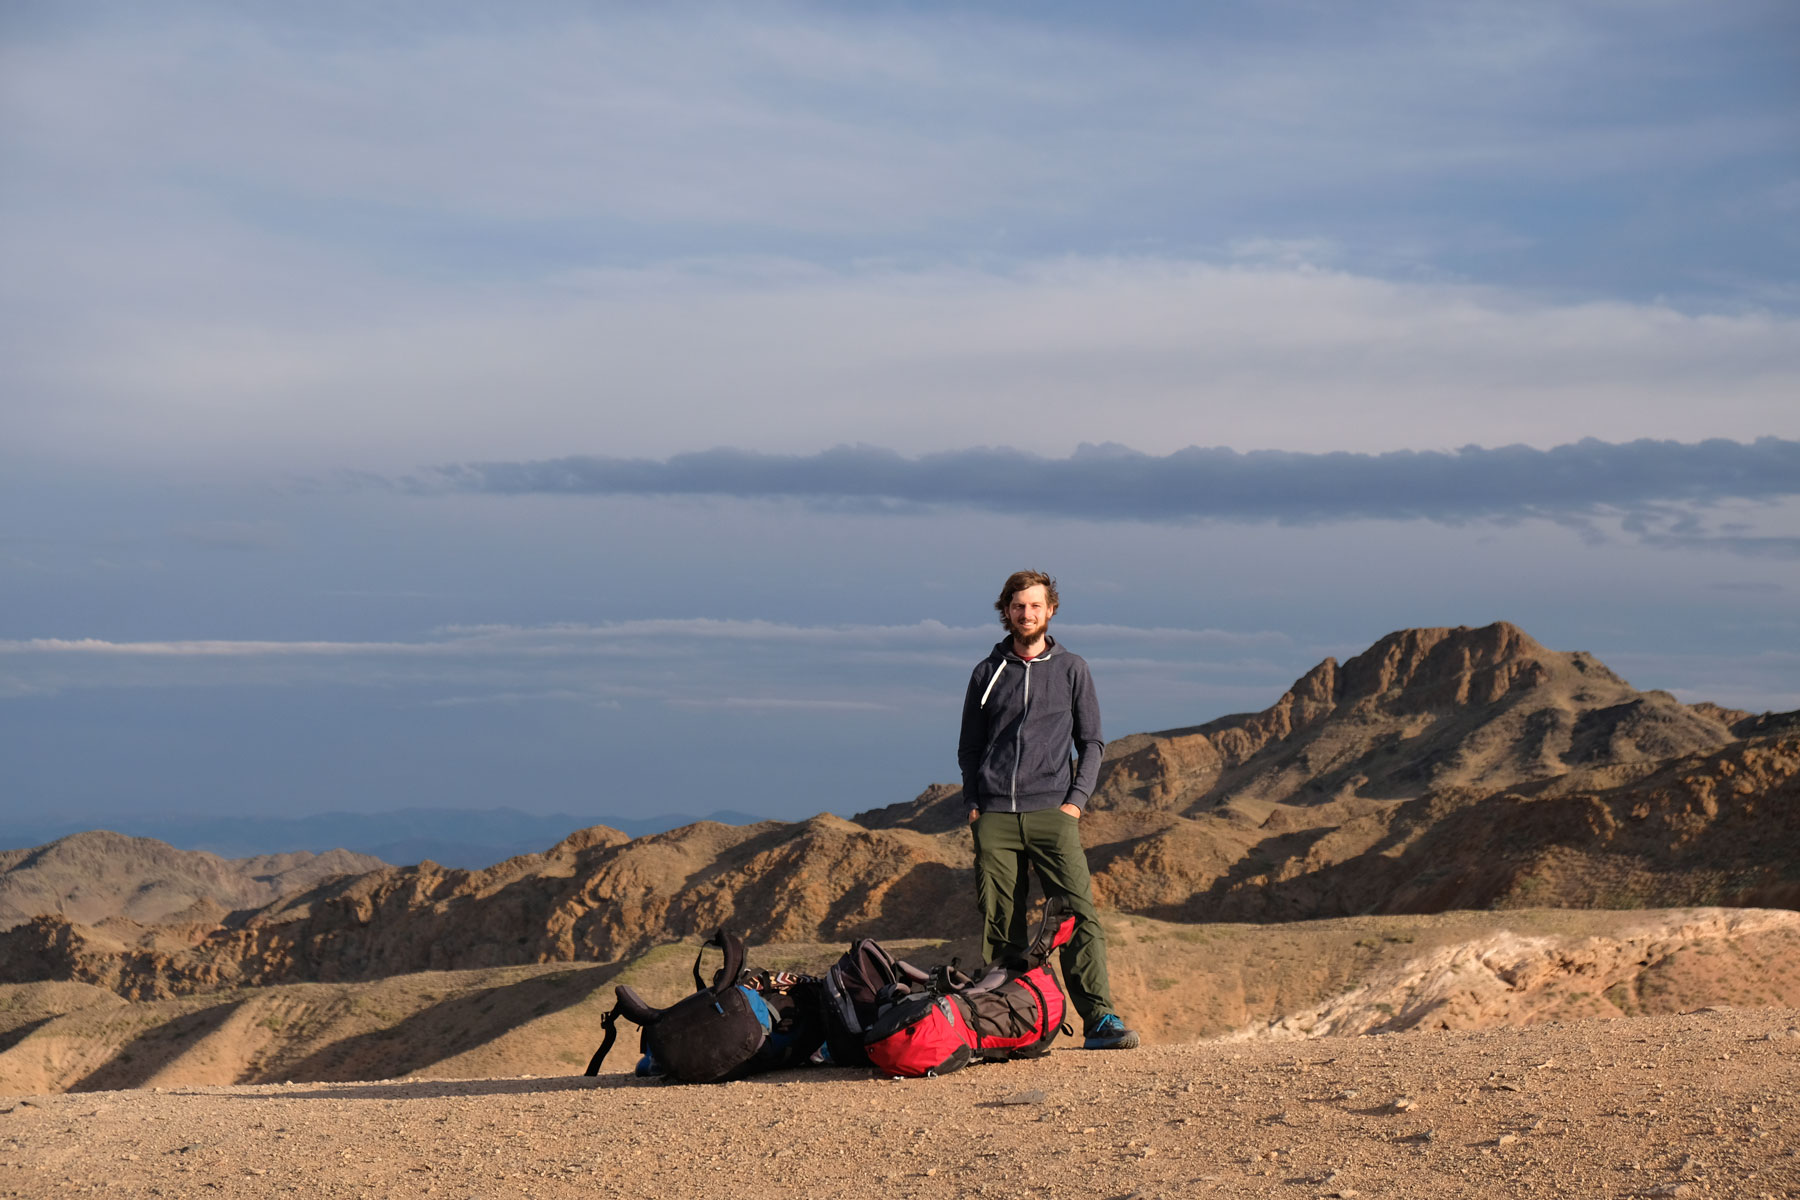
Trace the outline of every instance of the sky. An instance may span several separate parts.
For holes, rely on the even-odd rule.
[[[890,804],[955,775],[954,734],[966,674],[1000,634],[991,603],[1006,573],[1032,566],[1060,579],[1059,639],[1092,665],[1109,737],[1262,708],[1324,656],[1348,657],[1396,628],[1512,621],[1554,650],[1590,650],[1636,685],[1756,711],[1800,708],[1800,10],[1786,0],[1130,4],[612,5],[14,3],[0,9],[0,844],[46,830],[180,818],[443,807],[589,815],[736,810],[789,818]]]

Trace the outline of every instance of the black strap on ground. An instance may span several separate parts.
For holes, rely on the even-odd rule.
[[[591,1077],[597,1075],[606,1056],[616,1041],[616,1022],[619,1014],[617,1007],[603,1015],[602,1020],[604,1035],[602,1042],[587,1066],[585,1074]]]

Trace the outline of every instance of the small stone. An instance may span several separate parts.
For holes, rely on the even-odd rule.
[[[1353,1100],[1359,1097],[1360,1093],[1357,1089],[1345,1089],[1340,1094],[1340,1099],[1347,1100]]]
[[[1695,1194],[1695,1190],[1692,1185],[1680,1182],[1665,1182],[1649,1188],[1644,1194],[1653,1197],[1681,1197]]]
[[[1415,1098],[1403,1095],[1392,1101],[1391,1108],[1397,1112],[1405,1112],[1416,1108],[1418,1103]]]
[[[924,1173],[925,1176],[932,1177],[937,1174],[937,1168],[933,1167],[934,1168],[928,1168]]]
[[[1088,1126],[1082,1128],[1079,1132],[1085,1135],[1090,1135],[1098,1132],[1097,1128],[1092,1126]]]
[[[999,1102],[1004,1105],[1017,1106],[1044,1104],[1047,1099],[1046,1093],[1040,1090],[1028,1090],[1006,1096]]]
[[[1517,1134],[1508,1133],[1499,1136],[1496,1140],[1496,1146],[1505,1146],[1513,1144],[1519,1140]]]

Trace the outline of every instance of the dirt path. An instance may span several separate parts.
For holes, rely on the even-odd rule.
[[[1800,1010],[1746,1009],[1514,1029],[1288,1042],[1216,1042],[1107,1054],[1062,1050],[1041,1061],[981,1067],[942,1079],[887,1081],[848,1071],[813,1070],[717,1086],[666,1086],[622,1076],[202,1088],[0,1098],[0,1195],[13,1196],[659,1197],[781,1193],[809,1197],[1167,1197],[1200,1195],[1298,1197],[1800,1197]]]

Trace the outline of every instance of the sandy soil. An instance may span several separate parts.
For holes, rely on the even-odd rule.
[[[1762,1008],[1544,1025],[1484,1032],[1437,1032],[1291,1042],[1215,1042],[1101,1054],[1063,1048],[1044,1060],[978,1067],[941,1079],[890,1081],[842,1070],[798,1071],[716,1086],[662,1085],[626,1075],[187,1088],[0,1098],[0,1196],[691,1196],[777,1192],[803,1196],[954,1197],[1364,1196],[1800,1197],[1800,1010]],[[608,1066],[630,1067],[628,1044]]]
[[[1468,1030],[1594,1018],[1681,1013],[1705,1006],[1800,1008],[1800,913],[1773,910],[1691,909],[1634,911],[1546,910],[1351,918],[1272,925],[1178,925],[1125,914],[1104,914],[1114,996],[1147,1043],[1176,1045],[1247,1030],[1278,1038],[1385,1032],[1416,1026]],[[353,983],[295,984],[130,1003],[103,989],[69,982],[0,985],[0,1094],[300,1082],[350,1082],[406,1077],[437,1080],[565,1074],[586,1064],[616,984],[629,983],[654,1004],[671,1004],[692,990],[693,946],[670,944],[623,964],[552,963],[459,972],[428,972]],[[758,946],[757,965],[818,974],[840,957],[843,943]],[[903,940],[886,943],[891,950],[922,964],[979,957],[974,941]]]

